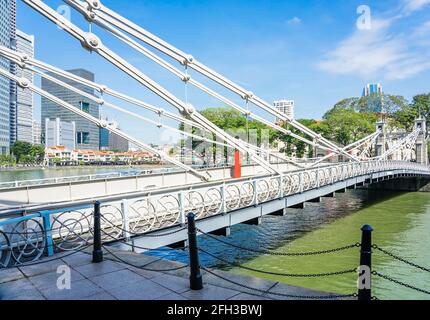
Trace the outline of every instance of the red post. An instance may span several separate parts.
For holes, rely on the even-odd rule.
[[[234,178],[241,178],[241,155],[239,151],[240,150],[235,150],[234,161]]]

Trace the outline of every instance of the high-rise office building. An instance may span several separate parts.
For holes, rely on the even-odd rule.
[[[41,145],[42,129],[41,123],[37,122],[38,121],[33,120],[33,127],[32,125],[33,130],[32,132],[33,136],[32,143],[35,145]]]
[[[382,85],[379,83],[375,83],[377,84],[367,84],[363,89],[363,91],[362,96],[364,97],[376,95],[380,96],[383,92],[382,89]]]
[[[129,150],[129,141],[121,137],[105,128],[100,128],[100,150],[109,150],[114,151],[125,152]],[[115,121],[108,121],[108,124],[113,127],[119,130],[120,130],[118,123]]]
[[[293,119],[294,119],[294,110],[295,104],[294,100],[288,100],[282,99],[284,100],[279,100],[274,102],[274,107],[279,111],[285,114],[289,117]],[[274,123],[278,123],[282,120],[278,118],[276,118]]]
[[[99,127],[86,119],[60,106],[45,98],[42,98],[41,106],[42,128],[42,133],[46,133],[46,119],[54,120],[58,118],[63,122],[74,122],[76,131],[75,140],[75,147],[79,149],[92,150],[99,150]],[[96,103],[46,79],[42,78],[42,89],[50,93],[64,101],[83,111],[88,113],[99,120],[99,107]],[[50,73],[50,75],[89,94],[94,94],[94,90],[78,83]],[[87,80],[94,81],[94,74],[89,71],[82,69],[76,69],[67,71],[73,74],[77,75]]]
[[[29,89],[24,89],[18,86],[17,88],[16,119],[16,140],[32,143],[33,141],[33,94]],[[30,57],[34,57],[34,36],[28,35],[18,29],[16,35],[17,37],[16,48],[18,52],[23,53]],[[31,71],[17,67],[16,72],[17,76],[27,78],[32,84],[33,80],[33,74]]]
[[[54,120],[50,120],[49,118],[45,118],[45,146],[50,147],[63,146],[71,150],[75,149],[75,141],[76,137],[75,124],[74,122],[62,122],[59,117]]]
[[[8,154],[10,150],[10,144],[14,142],[15,137],[16,111],[16,84],[5,77],[0,76],[0,154]],[[0,3],[0,44],[12,49],[16,49],[16,0],[2,0]],[[8,60],[4,58],[0,58],[0,68],[1,68],[15,74],[16,66]]]

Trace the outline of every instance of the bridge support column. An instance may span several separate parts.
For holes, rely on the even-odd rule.
[[[320,203],[321,201],[321,197],[316,197],[318,198],[311,199],[306,202],[313,203]]]
[[[290,206],[289,207],[289,208],[298,209],[304,209],[305,207],[305,202],[303,202],[298,204]]]
[[[230,236],[231,232],[231,228],[229,227],[225,227],[220,229],[219,229],[209,232],[211,234],[217,236],[222,236],[226,237]]]
[[[262,217],[256,217],[256,218],[246,221],[242,222],[242,224],[251,225],[257,225],[255,226],[261,225],[262,221]]]
[[[270,213],[269,215],[274,216],[280,216],[282,217],[286,215],[287,213],[287,208],[283,208],[283,209]]]
[[[334,198],[335,196],[335,194],[334,193],[330,193],[328,194],[323,196],[323,197],[330,198]]]
[[[427,134],[426,125],[426,121],[425,119],[420,117],[421,118],[416,119],[415,122],[415,129],[420,129],[420,132],[417,138],[415,148],[416,158],[416,162],[420,164],[428,165],[429,161],[428,160]]]

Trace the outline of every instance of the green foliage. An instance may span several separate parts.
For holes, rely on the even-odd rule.
[[[349,145],[353,142],[365,137],[375,131],[375,124],[377,120],[377,116],[375,113],[363,112],[356,112],[352,110],[344,109],[337,109],[325,116],[325,125],[328,130],[323,135],[327,138],[343,146]]]
[[[18,163],[27,164],[31,164],[38,163],[42,162],[44,157],[45,149],[43,145],[33,145],[27,142],[17,141],[12,145],[11,150],[12,154],[14,155]]]
[[[354,97],[343,99],[335,104],[333,108],[326,113],[325,117],[327,117],[330,112],[336,111],[340,109],[344,109],[353,110],[357,112],[368,113],[379,113],[383,112],[391,114],[407,106],[408,104],[407,100],[401,96],[389,95],[383,94],[385,95],[374,95],[363,97]]]
[[[14,166],[16,163],[16,158],[11,155],[0,155],[0,166]]]
[[[30,143],[21,141],[17,141],[12,145],[11,150],[11,152],[15,157],[18,163],[19,163],[22,161],[23,157],[27,156],[31,154],[32,145]],[[25,160],[27,160],[26,157]]]

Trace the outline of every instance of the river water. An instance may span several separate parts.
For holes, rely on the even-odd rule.
[[[360,190],[356,190],[341,194],[337,194],[335,198],[324,198],[320,204],[309,204],[305,210],[291,209],[286,217],[264,217],[262,226],[237,225],[233,227],[231,236],[222,240],[238,245],[259,250],[271,249],[281,252],[300,252],[324,250],[356,243],[360,238],[360,227],[364,224],[371,224],[374,229],[373,235],[374,243],[385,249],[420,265],[430,267],[430,193],[400,193]],[[237,249],[206,237],[199,237],[199,245],[215,255],[231,262],[256,269],[279,273],[292,273],[307,274],[329,272],[357,268],[359,260],[359,249],[355,248],[345,251],[325,255],[296,257],[261,255]],[[239,273],[319,290],[348,294],[356,292],[356,274],[352,273],[344,275],[319,278],[293,278],[262,274],[229,266],[209,256],[201,254],[202,264]],[[430,291],[430,273],[416,269],[392,258],[375,252],[373,256],[373,269],[396,279]],[[373,295],[381,299],[429,299],[430,296],[398,285],[377,277],[373,277]],[[186,262],[188,258],[186,253],[157,251],[152,254]]]
[[[27,180],[34,180],[59,177],[80,176],[119,172],[128,173],[137,172],[141,170],[156,168],[161,168],[161,166],[147,165],[140,166],[135,166],[131,167],[127,166],[96,166],[68,167],[48,168],[44,169],[38,168],[33,168],[9,169],[11,170],[4,169],[0,170],[0,182],[20,181]]]

